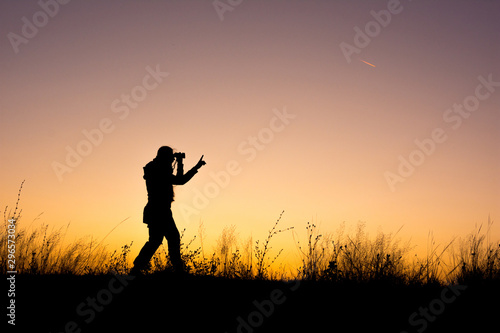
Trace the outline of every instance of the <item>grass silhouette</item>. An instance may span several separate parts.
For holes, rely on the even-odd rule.
[[[61,332],[72,320],[84,332],[119,330],[128,331],[133,323],[152,330],[164,324],[164,318],[173,318],[189,324],[187,331],[260,332],[320,330],[339,323],[329,323],[331,316],[348,324],[352,331],[364,331],[384,328],[388,332],[414,332],[421,328],[408,318],[425,306],[441,304],[447,307],[440,319],[432,322],[426,332],[464,331],[463,318],[470,318],[469,322],[483,321],[484,325],[496,317],[497,309],[492,306],[500,295],[500,243],[491,237],[491,218],[485,227],[479,226],[466,237],[454,239],[443,246],[437,245],[430,233],[426,258],[411,256],[413,248],[409,242],[402,242],[396,233],[378,233],[374,236],[367,234],[364,223],[359,223],[353,232],[347,232],[344,223],[335,234],[323,234],[314,223],[305,223],[305,239],[300,239],[296,230],[282,226],[284,211],[279,215],[264,240],[240,239],[235,226],[224,227],[211,252],[206,245],[204,227],[200,224],[197,235],[189,239],[181,231],[181,253],[189,275],[180,280],[170,273],[172,268],[166,248],[162,245],[154,255],[145,275],[122,288],[116,276],[128,276],[131,268],[130,252],[135,243],[129,242],[113,252],[101,241],[86,236],[69,243],[66,238],[70,225],[57,229],[44,224],[35,225],[39,218],[25,226],[19,207],[20,191],[15,209],[4,209],[4,227],[0,232],[0,252],[7,253],[8,220],[14,219],[16,224],[16,264],[18,288],[16,292],[20,315],[33,317],[29,321],[24,318],[19,322],[31,329]],[[287,271],[276,267],[283,249],[273,250],[273,240],[289,233],[294,237],[301,264]],[[452,304],[438,303],[449,286],[458,284],[468,288]],[[7,273],[7,254],[0,256],[0,274]],[[91,313],[90,300],[97,304],[94,316],[81,315]],[[451,300],[449,291],[446,300]]]
[[[491,228],[493,221],[489,218],[485,229],[481,224],[467,237],[452,240],[444,246],[437,246],[430,232],[429,236],[427,256],[423,258],[411,257],[411,244],[402,242],[397,236],[400,230],[393,234],[380,232],[374,237],[368,236],[363,223],[358,223],[354,233],[347,234],[343,223],[336,234],[321,234],[315,224],[306,222],[306,242],[301,242],[293,228],[279,228],[284,212],[281,213],[263,241],[249,239],[245,242],[240,241],[234,225],[224,228],[217,240],[213,252],[208,256],[204,242],[204,227],[200,223],[198,235],[189,240],[185,239],[185,228],[181,233],[181,251],[188,273],[199,276],[221,277],[235,279],[257,279],[261,280],[292,279],[335,282],[348,281],[358,282],[379,281],[412,285],[460,283],[483,280],[500,280],[500,241],[491,239]],[[70,225],[55,229],[43,224],[33,227],[39,216],[28,226],[24,226],[19,205],[22,187],[21,183],[14,211],[6,207],[4,211],[4,227],[0,232],[0,253],[7,253],[7,226],[9,218],[16,220],[16,270],[23,274],[60,274],[93,275],[116,273],[129,274],[131,260],[128,256],[134,243],[125,244],[119,250],[109,251],[102,241],[98,242],[88,235],[70,243],[64,241]],[[284,249],[272,252],[272,240],[276,235],[292,231],[302,264],[289,274],[272,268]],[[152,258],[148,270],[150,274],[168,271],[172,268],[167,251],[163,244]],[[7,255],[0,257],[0,273],[7,272]],[[199,245],[194,245],[198,237]],[[445,256],[451,260],[445,261]]]
[[[358,224],[354,234],[345,234],[343,226],[336,235],[322,235],[316,225],[308,222],[306,226],[306,242],[302,243],[294,232],[294,238],[300,255],[301,265],[295,268],[295,273],[287,273],[273,268],[283,249],[272,252],[272,239],[277,235],[292,229],[277,229],[283,214],[282,212],[264,240],[240,242],[234,226],[224,228],[217,240],[213,252],[207,256],[202,233],[189,240],[185,239],[185,228],[181,233],[181,251],[188,273],[199,276],[221,277],[235,279],[258,279],[262,280],[291,279],[338,282],[345,281],[361,282],[376,281],[385,281],[398,284],[442,284],[484,280],[500,280],[500,244],[490,239],[491,219],[486,228],[479,226],[469,235],[462,239],[454,240],[442,247],[436,246],[431,236],[429,250],[425,258],[411,257],[411,245],[400,241],[395,235],[380,232],[373,238],[366,233],[364,224]],[[23,226],[21,211],[7,212],[7,207],[4,212],[4,226],[0,233],[0,251],[7,254],[7,221],[11,218],[16,219],[16,268],[19,274],[60,274],[93,275],[117,273],[128,274],[131,260],[129,256],[133,243],[125,244],[118,250],[111,251],[105,246],[88,235],[68,244],[65,240],[70,225],[58,229],[50,228],[47,224]],[[162,245],[152,258],[148,270],[150,274],[165,272],[172,269],[166,248]],[[1,274],[7,272],[7,256],[0,256]],[[200,239],[199,246],[195,246],[196,238]],[[452,259],[446,263],[445,256]]]

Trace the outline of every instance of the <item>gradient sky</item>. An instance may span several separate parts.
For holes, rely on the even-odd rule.
[[[116,246],[134,241],[133,254],[146,242],[147,228],[142,223],[142,210],[147,200],[142,167],[152,159],[161,145],[169,145],[186,153],[186,171],[204,154],[207,165],[185,186],[177,187],[173,213],[179,228],[195,235],[199,221],[203,221],[209,239],[215,239],[224,226],[235,225],[242,238],[263,239],[283,209],[282,227],[294,226],[301,235],[307,222],[312,220],[325,232],[334,232],[344,220],[349,226],[364,220],[369,231],[394,232],[404,225],[400,234],[423,251],[430,230],[441,241],[468,234],[476,225],[500,218],[500,114],[500,87],[483,87],[478,77],[500,83],[500,1],[401,1],[398,7],[391,1],[244,1],[219,15],[211,1],[72,1],[57,8],[48,5],[53,17],[43,14],[37,1],[2,1],[0,5],[1,129],[0,205],[14,205],[20,183],[25,180],[21,204],[26,224],[43,212],[37,222],[57,227],[71,223],[70,237],[89,235],[100,239],[121,221],[127,218],[105,241]],[[78,164],[59,178],[54,170],[54,163],[66,164],[67,149],[87,148],[84,133],[100,127],[108,129]],[[419,164],[391,188],[386,178],[387,172],[398,174],[401,157],[408,161],[411,155]],[[446,110],[473,100],[478,88],[483,98],[458,126],[457,114]],[[428,142],[436,128],[445,137],[425,156],[414,141]],[[381,26],[370,13],[388,9],[388,5],[396,12]],[[340,46],[345,43],[355,46],[360,46],[349,63]],[[369,42],[358,36],[355,27],[364,31],[367,24],[372,30]],[[13,47],[13,33],[23,39],[23,29],[30,37]],[[500,239],[500,223],[493,224],[492,238]],[[135,104],[121,99],[133,93],[141,100]],[[158,82],[148,76],[148,70],[161,72]],[[38,19],[38,32],[23,26]],[[285,111],[290,115],[284,122],[275,117]],[[226,179],[220,175],[229,165],[232,173]],[[291,234],[278,236],[293,245]],[[213,180],[214,173],[220,176],[219,185]]]

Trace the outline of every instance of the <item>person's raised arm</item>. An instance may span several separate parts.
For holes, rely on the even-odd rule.
[[[183,160],[182,158],[178,158],[177,161],[177,171],[176,176],[178,177],[182,177],[184,174],[184,169]]]
[[[203,160],[204,155],[202,155],[202,156],[196,165],[190,170],[185,174],[179,172],[179,171],[183,171],[183,167],[182,162],[178,163],[178,167],[177,174],[174,178],[173,186],[174,185],[183,185],[189,181],[198,171],[199,167],[200,168],[207,163]],[[178,168],[181,167],[181,169]]]

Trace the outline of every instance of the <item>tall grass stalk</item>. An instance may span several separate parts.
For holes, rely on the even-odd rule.
[[[487,281],[500,280],[500,241],[491,241],[491,229],[493,222],[489,216],[486,228],[481,225],[475,227],[474,231],[465,238],[459,240],[457,246],[453,248],[451,253],[452,261],[455,266],[450,275],[450,280],[456,281],[462,283],[477,283],[483,281]]]

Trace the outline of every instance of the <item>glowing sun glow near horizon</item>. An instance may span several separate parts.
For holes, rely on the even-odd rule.
[[[425,252],[430,231],[440,243],[466,234],[492,218],[491,237],[500,239],[500,113],[499,22],[500,3],[496,1],[382,1],[244,1],[225,10],[209,1],[74,1],[49,7],[33,2],[4,2],[0,5],[1,49],[1,180],[0,205],[13,207],[21,181],[26,179],[20,201],[25,225],[45,223],[55,227],[71,224],[67,241],[86,235],[102,240],[112,229],[105,241],[115,248],[133,241],[132,257],[147,239],[147,228],[142,222],[142,211],[147,199],[142,167],[154,158],[158,148],[164,144],[186,153],[185,170],[189,170],[203,154],[207,163],[191,181],[175,188],[174,217],[180,230],[186,228],[187,238],[197,233],[200,221],[206,229],[208,250],[225,226],[234,225],[241,239],[264,239],[283,209],[282,226],[293,227],[297,237],[303,237],[307,221],[313,221],[323,233],[334,233],[344,221],[350,227],[362,221],[372,235],[379,230],[396,233],[416,246],[415,252]],[[292,260],[297,252],[291,232],[276,236],[274,248],[285,247],[284,260]]]

